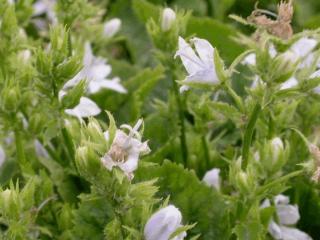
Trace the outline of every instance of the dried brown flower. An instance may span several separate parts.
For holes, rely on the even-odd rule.
[[[255,9],[247,19],[248,21],[249,22],[256,25],[260,28],[262,28],[266,29],[269,33],[274,35],[283,39],[289,39],[292,35],[293,33],[291,25],[292,15],[293,17],[293,11],[292,0],[290,0],[287,2],[281,1],[279,5],[278,6],[278,15],[275,14],[263,9],[259,9],[258,10],[257,5]],[[276,17],[276,19],[275,20],[266,16],[266,14],[271,15]]]

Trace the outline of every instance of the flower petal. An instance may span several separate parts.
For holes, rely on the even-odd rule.
[[[290,48],[297,56],[301,58],[304,57],[314,49],[317,44],[317,41],[314,39],[309,38],[305,37],[303,37],[294,43]]]
[[[127,93],[127,90],[121,85],[120,80],[119,78],[115,78],[111,80],[105,80],[107,79],[96,81],[90,81],[88,85],[88,91],[91,95],[92,94],[99,92],[102,89],[110,89],[120,93]]]
[[[180,211],[175,206],[171,205],[167,206],[167,207],[163,208],[152,215],[148,221],[145,226],[144,231],[145,240],[168,240],[170,236],[175,230],[181,226],[182,216]],[[184,239],[179,236],[178,240],[182,239]]]
[[[300,218],[300,213],[299,215],[298,207],[294,205],[285,205],[279,204],[281,205],[276,205],[277,213],[279,220],[280,224],[289,225],[296,224]]]
[[[220,169],[216,168],[213,168],[205,174],[202,181],[204,181],[207,185],[217,189],[218,190],[220,190],[220,178],[219,173],[220,175]]]
[[[190,75],[194,74],[205,67],[199,58],[189,44],[181,37],[180,36],[178,42],[179,46],[179,50],[176,52],[175,57],[180,56],[181,59],[183,64],[186,69],[186,70]]]
[[[272,220],[271,220],[268,226],[268,231],[273,238],[277,240],[281,240],[283,239],[282,236],[282,232],[279,225],[277,224]]]
[[[298,85],[298,82],[296,78],[294,77],[289,78],[287,81],[286,81],[280,85],[280,89],[282,90],[287,89],[294,87]]]
[[[97,106],[95,102],[94,102],[90,99],[85,97],[81,97],[80,100],[79,104],[74,108],[72,109],[66,109],[65,112],[70,115],[73,116],[80,118],[94,116],[98,115],[101,111],[99,107]]]
[[[198,38],[193,38],[191,41],[193,42],[196,50],[201,60],[209,67],[213,67],[214,65],[213,59],[214,53],[214,49],[213,47],[207,40]]]
[[[312,240],[312,238],[307,234],[300,230],[296,228],[292,228],[283,226],[280,226],[281,231],[282,235],[282,240]]]

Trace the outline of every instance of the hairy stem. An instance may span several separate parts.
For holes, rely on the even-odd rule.
[[[256,123],[258,118],[261,111],[261,107],[259,103],[256,103],[256,104],[253,110],[249,119],[249,121],[246,127],[244,136],[243,140],[242,153],[242,158],[243,162],[242,163],[243,169],[246,169],[248,161],[250,146],[251,146],[252,138],[255,126]]]
[[[15,140],[17,155],[19,163],[22,164],[26,162],[25,152],[24,149],[23,144],[23,140],[21,134],[21,133],[17,128],[15,131]]]
[[[186,138],[185,131],[185,125],[184,118],[182,101],[180,95],[177,84],[174,80],[174,77],[173,79],[173,87],[176,100],[178,108],[178,112],[180,125],[180,137],[181,149],[183,161],[185,166],[187,166],[188,162],[188,155]]]
[[[209,168],[210,162],[210,155],[208,147],[207,141],[205,137],[206,136],[202,136],[201,138],[202,144],[203,149],[206,161],[206,170],[210,169]]]

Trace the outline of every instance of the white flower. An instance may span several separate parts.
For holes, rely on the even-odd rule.
[[[129,134],[127,134],[123,131],[119,129],[117,130],[109,151],[101,158],[102,162],[107,169],[110,170],[115,166],[119,167],[128,177],[129,179],[133,179],[133,172],[137,169],[138,165],[139,156],[146,154],[150,152],[147,141],[145,142],[141,142],[141,136],[138,130],[143,122],[141,118],[133,128],[130,126],[125,124],[120,126],[120,128],[129,130]],[[109,140],[109,133],[107,130],[104,134],[107,141]]]
[[[317,45],[317,41],[316,40],[311,38],[310,38],[305,37],[301,38],[293,44],[291,45],[290,50],[294,53],[297,58],[303,58],[307,56],[316,46]]]
[[[219,172],[220,174],[220,169],[216,168],[214,168],[204,174],[203,180],[207,185],[216,188],[218,190],[220,190],[220,179]]]
[[[35,151],[38,157],[49,158],[49,155],[47,151],[40,141],[36,139],[34,142]]]
[[[280,85],[280,89],[283,90],[288,89],[294,87],[298,85],[298,80],[293,76],[286,81]]]
[[[0,144],[0,168],[2,166],[5,161],[6,157],[5,151],[4,150]]]
[[[251,53],[249,54],[243,59],[242,64],[247,65],[256,65],[256,55],[255,53]],[[268,52],[271,58],[274,58],[277,54],[277,52],[273,44],[272,43],[269,47],[269,48]]]
[[[34,12],[33,16],[38,16],[43,14],[47,14],[46,15],[51,24],[57,24],[58,20],[57,19],[56,14],[54,10],[56,4],[56,0],[39,0],[35,2],[33,6]]]
[[[279,223],[277,223],[272,219],[269,224],[268,229],[269,232],[272,237],[277,240],[312,240],[312,238],[305,233],[296,228],[285,226],[288,225],[293,225],[297,223],[300,218],[300,216],[297,205],[290,205],[288,196],[280,195],[275,196],[274,201],[276,209],[276,213],[279,221]],[[262,203],[261,208],[265,208],[270,206],[270,201],[267,199]]]
[[[86,97],[81,97],[78,105],[71,109],[66,109],[65,112],[66,113],[69,115],[77,117],[80,121],[82,117],[83,118],[87,117],[94,116],[98,115],[101,111],[101,110],[97,105],[97,104],[90,99]]]
[[[178,228],[182,226],[182,217],[181,213],[178,208],[172,205],[170,205],[166,207],[161,209],[152,215],[146,224],[144,230],[144,234],[145,240],[168,240],[170,239],[170,235],[175,232]],[[185,238],[186,234],[185,231],[178,236],[175,237],[171,240],[181,240]]]
[[[179,50],[176,52],[175,57],[179,56],[180,57],[185,68],[189,75],[186,78],[182,83],[186,85],[179,88],[181,92],[186,90],[190,87],[186,86],[190,83],[194,83],[207,84],[213,85],[218,84],[220,80],[218,78],[214,62],[214,49],[210,43],[206,40],[198,38],[194,38],[190,41],[194,45],[197,55],[195,52],[187,42],[183,38],[179,37]]]
[[[83,60],[83,69],[73,78],[66,83],[63,88],[64,89],[77,85],[81,80],[86,79],[88,83],[88,93],[93,94],[98,92],[102,89],[110,89],[116,91],[120,93],[126,93],[127,91],[120,83],[120,79],[117,77],[111,79],[107,79],[107,77],[111,72],[111,65],[106,64],[106,60],[100,57],[96,57],[93,55],[90,43],[87,42],[85,45],[85,52]]]
[[[320,70],[315,71],[312,75],[311,73],[310,78],[315,78],[320,77]],[[313,90],[316,94],[320,94],[320,86],[318,86],[313,89]]]
[[[103,30],[103,36],[110,38],[114,36],[120,29],[121,25],[121,20],[118,18],[114,18],[104,23]]]
[[[162,13],[162,17],[161,26],[162,31],[165,31],[163,32],[170,30],[171,27],[176,18],[176,13],[170,8],[165,8]]]

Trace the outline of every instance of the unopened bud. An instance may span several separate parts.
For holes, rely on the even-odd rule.
[[[161,240],[170,239],[170,237],[178,228],[182,226],[182,217],[181,213],[178,208],[172,205],[170,205],[164,208],[163,208],[152,215],[146,224],[144,230],[144,236],[146,240]],[[173,239],[179,239],[183,240],[186,235],[185,231],[183,232],[178,236]]]
[[[220,174],[220,169],[216,168],[213,168],[213,169],[207,172],[206,173],[203,178],[203,180],[207,185],[212,187],[218,190],[220,190],[220,179],[219,172]]]
[[[16,87],[11,87],[11,88],[4,90],[3,95],[3,108],[7,111],[13,112],[16,111],[19,105],[20,99],[20,92],[18,88]]]
[[[114,18],[108,21],[104,24],[103,32],[103,36],[110,38],[114,36],[120,29],[121,25],[121,20],[118,18]]]
[[[76,155],[75,157],[77,166],[80,172],[88,176],[88,173],[90,176],[94,176],[100,168],[101,167],[101,163],[99,158],[97,155],[90,147],[86,146],[80,146],[76,151]]]
[[[282,140],[278,137],[272,139],[270,145],[271,143],[272,153],[272,157],[273,163],[277,162],[279,158],[280,156],[281,158],[281,156],[282,151],[283,153],[284,147]]]
[[[238,186],[242,193],[243,192],[249,192],[250,190],[249,182],[248,178],[248,174],[242,171],[240,172],[239,172],[237,177],[238,185]]]
[[[172,25],[176,18],[176,13],[170,8],[165,8],[162,13],[161,29],[164,31],[166,31],[170,30]]]

